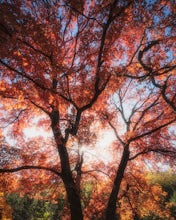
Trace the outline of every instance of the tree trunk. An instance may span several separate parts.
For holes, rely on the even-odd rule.
[[[66,190],[68,202],[70,207],[71,216],[71,220],[83,220],[83,216],[82,212],[81,201],[80,196],[73,178],[70,166],[69,157],[66,147],[66,141],[63,137],[59,127],[59,112],[57,111],[53,111],[53,112],[51,115],[51,119],[52,125],[51,125],[55,140],[57,145],[58,151],[60,157],[61,165],[61,177],[62,179]]]
[[[120,164],[119,165],[116,175],[115,179],[114,180],[113,186],[109,199],[108,204],[106,209],[105,218],[107,220],[117,220],[116,213],[116,203],[118,194],[125,170],[126,167],[128,162],[129,156],[129,147],[127,146],[125,146],[124,149]]]
[[[59,144],[58,147],[60,157],[61,161],[62,176],[62,180],[63,180],[67,195],[68,202],[70,207],[71,215],[71,220],[82,220],[83,218],[80,196],[73,178],[72,175],[72,174],[69,161],[68,154],[67,150],[65,146]]]
[[[70,179],[69,175],[63,175],[63,178],[62,178],[66,189],[68,201],[70,206],[71,218],[71,220],[83,220],[83,216],[82,211],[81,202],[79,194],[77,191],[76,184],[74,182],[72,176]]]
[[[66,190],[68,202],[70,206],[71,216],[71,220],[82,220],[83,218],[80,196],[75,183],[73,179],[69,161],[68,154],[67,150],[65,146],[59,144],[58,147],[60,157],[61,161],[62,175],[62,179],[64,183]]]

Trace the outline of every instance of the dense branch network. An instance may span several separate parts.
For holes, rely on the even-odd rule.
[[[173,45],[173,39],[167,44],[167,31],[163,27],[170,27],[165,18],[172,18],[171,12],[172,8],[169,3],[147,1],[143,2],[130,0],[120,1],[116,0],[110,1],[76,1],[64,0],[60,2],[54,1],[35,1],[31,3],[27,1],[18,1],[17,5],[12,1],[3,1],[0,5],[1,14],[0,23],[0,44],[2,49],[0,53],[0,89],[2,120],[7,121],[10,128],[14,129],[17,123],[21,122],[24,127],[29,120],[34,120],[44,112],[45,122],[41,122],[43,127],[48,127],[52,132],[52,142],[51,147],[55,147],[60,160],[56,161],[57,168],[44,166],[48,158],[41,159],[43,166],[37,166],[29,165],[12,168],[1,168],[0,173],[12,173],[24,170],[44,170],[59,176],[64,186],[70,210],[70,220],[83,220],[83,213],[81,199],[81,186],[83,178],[91,174],[98,182],[97,173],[105,175],[111,179],[111,186],[105,214],[102,212],[101,218],[115,220],[121,207],[117,210],[117,201],[120,197],[121,187],[130,164],[135,164],[135,158],[139,162],[141,157],[146,157],[152,153],[158,153],[171,159],[175,158],[176,153],[172,143],[170,128],[174,128],[176,120],[175,113],[176,109],[175,102],[176,98],[175,89],[175,64],[162,57],[163,53],[167,56],[167,46]],[[107,171],[111,169],[111,163],[104,169],[86,167],[86,156],[82,154],[75,155],[72,151],[73,146],[79,145],[77,138],[81,140],[82,145],[90,144],[91,132],[95,135],[102,129],[110,127],[114,133],[116,138],[115,146],[118,153],[113,155],[114,160],[112,167],[113,178]],[[138,214],[134,208],[129,193],[132,185],[126,184],[126,191],[123,195],[128,202],[134,219]],[[19,131],[20,136],[16,137],[20,142],[22,149],[25,138]],[[43,147],[33,146],[44,152]],[[96,130],[96,124],[103,126]],[[159,55],[159,48],[163,52]],[[25,164],[29,164],[25,157]],[[103,115],[102,121],[99,116]]]

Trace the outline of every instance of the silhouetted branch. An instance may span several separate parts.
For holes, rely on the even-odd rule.
[[[28,42],[20,39],[21,38],[17,38],[17,40],[21,42],[25,45],[30,48],[34,51],[41,54],[46,57],[50,59],[50,55],[49,55],[45,53],[41,50],[37,49],[32,45]]]
[[[150,148],[144,150],[140,152],[139,152],[133,156],[129,158],[129,160],[133,160],[139,156],[142,155],[147,154],[151,152],[158,153],[163,155],[166,154],[168,156],[172,157],[176,157],[176,151],[172,150],[170,150],[159,148],[154,149]]]
[[[116,137],[123,146],[125,146],[125,142],[123,142],[123,141],[118,134],[117,130],[116,129],[110,121],[108,122],[110,126],[113,130]]]
[[[151,41],[143,50],[139,51],[138,58],[139,61],[141,65],[144,69],[144,70],[148,71],[148,77],[149,75],[151,76],[151,80],[154,86],[155,86],[161,90],[161,94],[166,103],[176,112],[176,106],[173,99],[171,100],[167,97],[166,93],[167,85],[168,80],[170,76],[168,76],[163,85],[161,85],[158,83],[156,83],[154,76],[155,78],[155,76],[164,74],[176,68],[176,65],[170,66],[170,67],[166,65],[167,66],[163,67],[159,70],[153,70],[153,68],[145,63],[144,63],[142,59],[145,52],[146,52],[151,49],[151,48],[157,44],[159,44],[160,40],[153,40],[155,41]],[[158,72],[163,69],[165,70],[161,73],[158,73]]]
[[[17,115],[15,115],[15,117],[12,121],[8,122],[8,124],[4,126],[0,126],[0,128],[5,128],[14,123],[18,120],[19,120],[19,119],[21,115],[24,111],[29,110],[27,109],[23,109],[19,111]]]
[[[139,61],[142,67],[147,71],[152,72],[152,68],[143,62],[142,58],[143,58],[144,53],[151,49],[154,45],[159,44],[160,40],[156,40],[149,42],[149,43],[144,49],[139,51],[138,58]]]
[[[142,134],[136,136],[129,139],[129,142],[131,142],[139,139],[146,136],[156,132],[160,130],[165,127],[166,127],[171,124],[175,122],[176,120],[176,118],[174,118],[174,119],[157,127],[152,129],[149,131],[145,132]]]
[[[2,64],[7,68],[12,71],[17,73],[19,75],[29,80],[29,81],[33,83],[37,86],[43,90],[48,90],[48,88],[38,82],[24,72],[22,71],[20,71],[11,66],[7,63],[5,62],[1,59],[0,60],[1,65]]]
[[[107,173],[101,170],[97,169],[92,169],[94,170],[90,170],[82,171],[82,174],[88,174],[94,172],[98,172],[103,174],[110,178],[110,175]]]
[[[37,170],[44,170],[49,171],[57,175],[57,176],[61,176],[61,173],[52,168],[45,167],[41,166],[37,166],[27,165],[25,166],[23,166],[15,168],[0,168],[0,173],[12,173],[17,172],[23,170],[30,170],[28,169]]]

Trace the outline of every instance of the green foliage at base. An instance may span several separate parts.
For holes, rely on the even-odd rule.
[[[63,213],[68,204],[66,202],[63,195],[59,197],[56,204],[54,204],[50,201],[33,199],[26,195],[24,197],[20,197],[20,195],[16,193],[13,193],[6,196],[8,204],[13,208],[13,220],[58,220],[62,217],[65,212]],[[158,217],[154,209],[151,213],[141,219],[137,216],[134,217],[134,220],[165,220],[176,219],[176,174],[169,172],[160,172],[156,173],[147,173],[148,184],[155,185],[160,185],[167,194],[163,199],[163,204],[165,204],[170,208],[171,218]],[[94,182],[88,182],[83,185],[81,192],[82,202],[82,206],[84,210],[89,204],[90,200],[94,194],[96,189]],[[108,196],[106,191],[96,197],[102,201],[107,201]],[[92,220],[94,219],[99,220],[98,216],[95,212],[92,216]]]
[[[7,201],[9,205],[13,208],[13,220],[59,220],[65,203],[64,200],[65,199],[60,198],[58,199],[58,203],[56,204],[54,204],[48,201],[40,200],[33,199],[26,195],[24,197],[20,197],[19,194],[14,194],[14,193],[7,196]]]

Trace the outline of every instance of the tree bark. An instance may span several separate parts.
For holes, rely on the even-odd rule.
[[[73,176],[67,175],[63,175],[63,181],[66,189],[68,201],[70,206],[71,218],[71,220],[83,220],[83,216],[82,212],[81,201],[79,194],[77,191],[76,185],[72,177]]]
[[[117,198],[119,191],[122,180],[124,175],[125,169],[126,169],[129,158],[129,147],[127,146],[125,146],[124,149],[120,163],[117,171],[116,176],[114,180],[113,186],[109,199],[108,204],[106,209],[105,218],[107,220],[116,220],[118,219],[116,215],[116,204]]]
[[[64,145],[59,144],[58,147],[60,157],[61,161],[61,170],[62,168],[61,176],[66,190],[68,202],[70,206],[71,216],[71,220],[83,220],[83,216],[82,212],[81,201],[80,196],[73,178],[70,166],[67,149],[66,148]]]
[[[68,202],[70,207],[71,216],[71,220],[83,220],[83,216],[82,212],[81,201],[80,196],[73,178],[70,166],[69,157],[66,147],[66,141],[63,137],[59,127],[59,112],[57,111],[53,111],[53,116],[51,113],[51,120],[52,124],[51,125],[55,140],[57,145],[58,151],[60,157],[61,165],[61,177],[62,179],[66,190]]]

